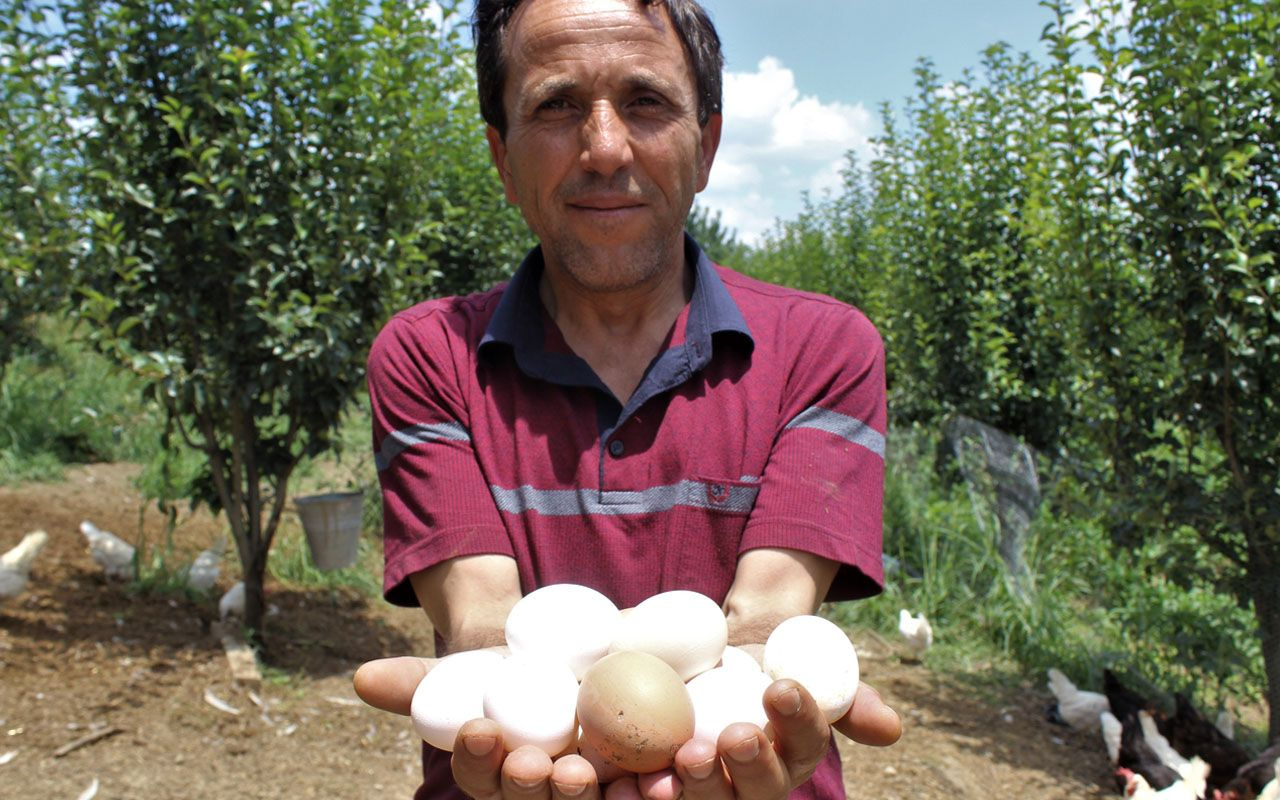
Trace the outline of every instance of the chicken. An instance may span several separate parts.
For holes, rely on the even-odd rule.
[[[1208,773],[1208,765],[1200,759],[1193,759],[1187,763],[1184,774],[1165,788],[1158,790],[1152,787],[1148,780],[1141,774],[1122,767],[1117,770],[1117,774],[1124,782],[1123,794],[1131,800],[1200,800],[1204,797],[1205,787],[1205,777]]]
[[[1258,754],[1257,758],[1245,764],[1238,769],[1235,777],[1224,785],[1220,794],[1221,800],[1252,800],[1262,792],[1267,784],[1274,781],[1277,776],[1276,770],[1280,767],[1280,739]]]
[[[130,580],[136,576],[135,547],[109,531],[105,531],[86,519],[80,525],[80,531],[86,537],[93,560],[103,568],[105,576],[109,579]]]
[[[1201,714],[1184,694],[1175,693],[1175,712],[1163,719],[1156,717],[1158,728],[1173,748],[1189,757],[1198,756],[1204,759],[1212,768],[1207,782],[1211,788],[1220,789],[1235,777],[1241,768],[1252,760],[1242,746],[1221,733],[1212,722]]]
[[[1100,726],[1102,735],[1109,759],[1113,767],[1118,765],[1122,731],[1122,725],[1116,717],[1109,711],[1102,711],[1099,716]]]
[[[6,601],[18,595],[24,591],[29,580],[31,568],[37,556],[48,540],[48,535],[45,531],[39,530],[25,535],[19,543],[0,556],[0,601]]]
[[[1123,724],[1137,723],[1137,713],[1144,710],[1158,717],[1158,710],[1152,702],[1146,697],[1124,685],[1115,673],[1108,669],[1103,670],[1103,693],[1107,697],[1111,711]]]
[[[933,642],[932,626],[923,613],[914,616],[906,609],[901,609],[899,616],[899,630],[904,638],[913,658],[919,660],[931,646]]]
[[[245,583],[241,581],[233,585],[228,591],[224,593],[219,602],[219,617],[224,622],[233,616],[242,619],[244,615],[245,595]]]
[[[1140,710],[1137,715],[1139,724],[1144,738],[1160,758],[1163,763],[1175,770],[1182,770],[1188,762],[1188,759],[1174,749],[1163,735],[1159,731],[1155,722],[1150,713],[1144,710]]]
[[[1152,787],[1157,790],[1165,789],[1180,780],[1181,776],[1177,771],[1168,766],[1143,735],[1141,727],[1136,718],[1130,722],[1122,721],[1121,741],[1117,763],[1120,770],[1137,773]]]
[[[201,551],[187,568],[185,574],[186,583],[192,589],[203,594],[209,592],[214,586],[219,575],[221,560],[226,548],[226,537],[221,537],[211,547]]]
[[[1079,689],[1063,672],[1051,667],[1048,671],[1048,687],[1056,699],[1056,714],[1066,725],[1079,730],[1093,730],[1099,723],[1099,714],[1110,709],[1107,698],[1100,693]],[[1051,706],[1051,720],[1054,713]]]
[[[1263,788],[1257,796],[1257,800],[1280,800],[1280,758],[1277,758],[1273,768],[1273,777]]]

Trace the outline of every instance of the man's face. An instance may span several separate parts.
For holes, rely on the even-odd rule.
[[[635,0],[527,0],[517,11],[508,30],[504,104],[509,122],[505,140],[491,127],[487,136],[509,200],[519,205],[528,223],[541,242],[549,269],[558,270],[586,291],[608,292],[637,287],[663,270],[683,263],[682,228],[695,194],[705,187],[719,137],[720,116],[713,116],[704,129],[697,123],[697,96],[692,68],[664,6],[643,7]]]

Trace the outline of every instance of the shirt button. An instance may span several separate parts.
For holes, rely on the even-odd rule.
[[[625,451],[625,446],[623,442],[615,439],[609,443],[609,447],[608,448],[611,455],[615,457],[621,457]]]

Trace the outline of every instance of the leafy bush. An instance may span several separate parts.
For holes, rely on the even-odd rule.
[[[58,477],[66,464],[102,461],[148,461],[158,452],[160,429],[159,412],[141,399],[140,383],[73,338],[70,324],[48,319],[40,326],[38,343],[33,350],[14,359],[0,382],[0,484]]]

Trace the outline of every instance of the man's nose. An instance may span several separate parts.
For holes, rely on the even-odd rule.
[[[589,171],[608,176],[632,163],[632,155],[629,131],[625,122],[611,103],[601,102],[594,105],[590,114],[585,121],[582,132],[583,138],[581,160],[583,168]]]

